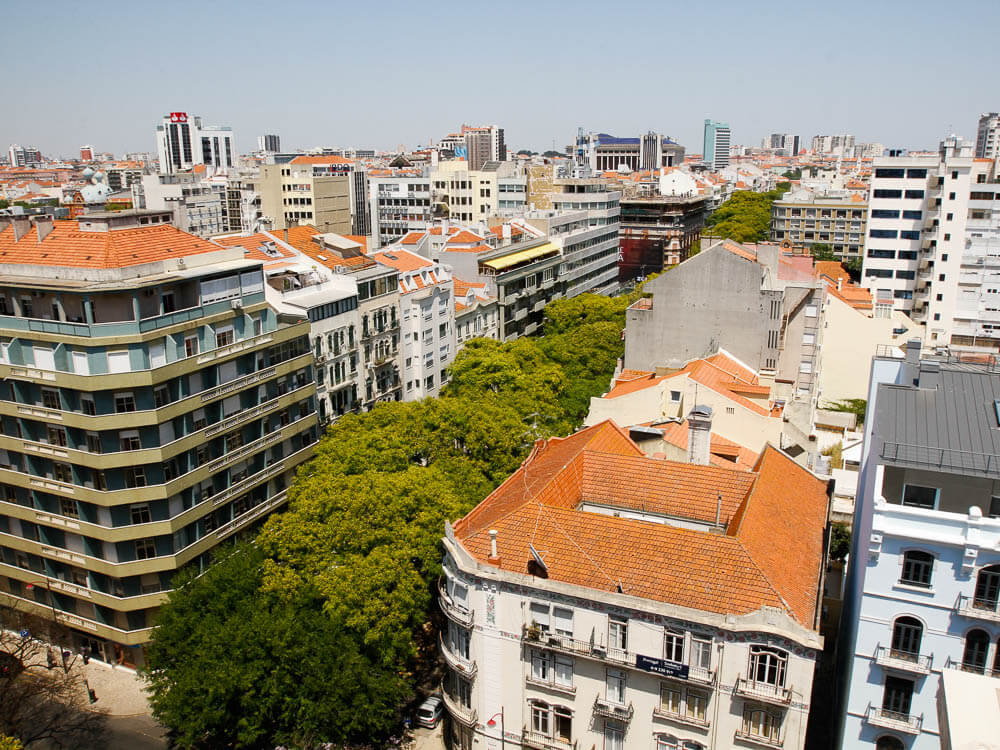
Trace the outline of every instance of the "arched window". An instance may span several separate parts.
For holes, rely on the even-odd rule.
[[[879,737],[876,743],[876,750],[904,750],[904,746],[901,740],[896,737],[888,735]]]
[[[785,681],[785,675],[788,656],[786,652],[775,648],[763,646],[750,646],[749,681],[761,683],[778,687],[784,687]]]
[[[1000,600],[1000,565],[991,565],[981,569],[978,575],[973,602],[974,608],[996,611],[998,607],[998,600]]]
[[[900,582],[905,584],[926,587],[931,586],[934,557],[929,553],[918,550],[912,550],[904,553]]]
[[[903,616],[896,619],[893,628],[891,647],[891,655],[895,658],[914,660],[918,657],[922,638],[922,624],[914,618],[909,616]]]
[[[962,669],[969,672],[984,673],[990,641],[988,634],[982,630],[976,629],[969,632],[966,637],[962,661]]]

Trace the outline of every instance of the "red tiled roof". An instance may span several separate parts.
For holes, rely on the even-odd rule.
[[[287,228],[287,243],[313,260],[331,269],[341,266],[351,269],[356,269],[373,266],[373,262],[368,256],[352,256],[342,257],[330,249],[323,248],[313,241],[313,237],[322,233],[315,227],[310,225],[299,225]],[[284,230],[275,230],[273,234],[284,239]]]
[[[765,606],[781,608],[802,625],[814,628],[824,552],[823,539],[829,507],[826,484],[768,445],[751,473],[644,458],[638,448],[613,422],[606,421],[565,438],[539,443],[520,469],[453,527],[458,541],[481,564],[525,574],[534,549],[544,559],[549,579],[609,592],[621,590],[625,594],[721,614],[749,614]],[[581,503],[595,503],[670,515],[674,513],[705,523],[714,523],[719,493],[727,526],[724,534],[580,510]],[[498,558],[490,558],[489,529],[498,530]]]
[[[752,468],[758,457],[757,453],[717,434],[711,432],[710,439],[710,462],[715,466],[730,468],[736,468],[747,471]],[[656,424],[654,428],[661,431],[664,441],[679,448],[687,450],[689,423],[685,421]]]
[[[86,268],[121,268],[173,258],[190,256],[221,250],[220,246],[185,232],[168,224],[164,224],[103,232],[81,232],[77,221],[58,220],[53,222],[53,230],[39,244],[36,226],[32,227],[19,241],[15,242],[13,226],[8,224],[0,233],[0,263],[4,263]]]
[[[267,244],[273,244],[281,258],[294,258],[295,254],[275,242],[272,237],[264,233],[258,233],[250,236],[234,235],[216,237],[212,240],[227,247],[241,246],[246,250],[246,258],[264,261],[272,265],[277,258],[264,252],[260,246]]]
[[[304,155],[293,158],[290,163],[295,164],[323,165],[326,164],[351,164],[352,160],[341,157],[332,155],[326,156],[306,156]]]
[[[399,243],[405,245],[416,244],[426,236],[426,232],[420,231],[411,231],[399,240]]]
[[[484,238],[467,230],[462,230],[450,237],[447,242],[449,245],[454,244],[467,244],[482,243]]]
[[[434,262],[409,250],[397,249],[393,249],[377,252],[370,257],[379,263],[396,269],[402,272],[414,271],[427,268],[433,268]]]

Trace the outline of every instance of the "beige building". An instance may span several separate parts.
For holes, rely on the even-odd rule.
[[[824,642],[818,631],[829,509],[826,484],[769,445],[750,471],[705,465],[708,455],[698,455],[698,465],[650,458],[612,422],[603,422],[568,437],[539,441],[521,468],[466,516],[447,528],[440,602],[448,624],[439,644],[446,668],[442,688],[455,748],[565,750],[577,748],[687,750],[769,747],[803,748],[812,697],[813,674]]]
[[[351,179],[349,175],[314,175],[315,166],[311,162],[295,163],[297,159],[289,163],[262,165],[258,176],[249,180],[260,199],[261,220],[270,219],[271,229],[280,230],[301,224],[308,224],[315,227],[322,233],[333,233],[348,235],[352,233],[351,208]]]
[[[787,193],[772,204],[770,239],[779,243],[788,242],[797,246],[811,247],[816,244],[828,244],[836,256],[844,261],[861,258],[864,247],[868,205],[862,196],[845,192],[838,195],[817,195],[808,190],[801,189]]]

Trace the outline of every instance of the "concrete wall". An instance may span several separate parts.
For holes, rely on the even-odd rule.
[[[768,302],[761,292],[761,265],[737,256],[719,246],[702,252],[647,284],[645,289],[653,293],[653,305],[651,310],[629,309],[626,318],[625,368],[650,371],[673,360],[683,361],[708,356],[723,347],[755,370],[765,366],[763,354],[769,328]]]

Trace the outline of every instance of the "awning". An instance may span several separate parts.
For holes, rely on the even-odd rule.
[[[539,246],[489,260],[483,261],[483,265],[498,271],[535,259],[553,252],[558,252],[558,248],[554,243],[546,242]]]

